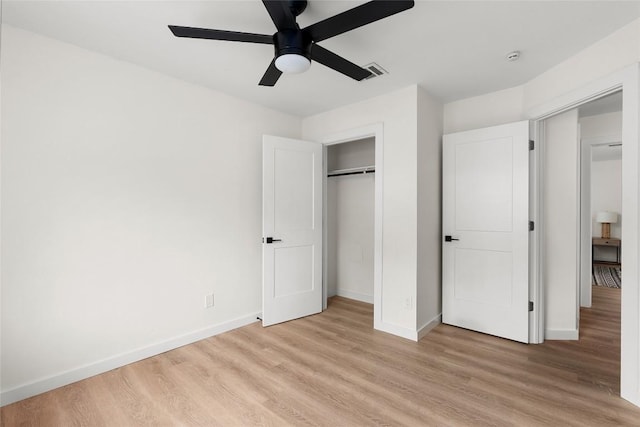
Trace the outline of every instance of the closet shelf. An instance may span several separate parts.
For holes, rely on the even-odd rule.
[[[375,173],[375,166],[371,166],[367,166],[352,168],[341,169],[329,171],[327,175],[329,177],[344,176],[346,175],[365,174]]]

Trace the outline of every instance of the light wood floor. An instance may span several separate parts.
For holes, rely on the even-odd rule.
[[[444,426],[471,425],[533,425],[576,426],[640,425],[640,409],[619,398],[620,290],[594,287],[594,308],[582,310],[582,333],[580,342],[548,342],[542,345],[525,345],[441,324],[417,344],[372,329],[372,305],[335,297],[323,314],[264,329],[257,323],[4,407],[1,412],[2,426],[85,426],[262,425],[320,425],[343,426],[375,425]]]

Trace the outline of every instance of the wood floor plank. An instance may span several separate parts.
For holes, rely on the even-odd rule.
[[[440,324],[418,343],[373,330],[373,309],[372,305],[337,297],[331,299],[328,310],[321,314],[266,328],[257,323],[207,339],[2,408],[0,414],[1,426],[176,426],[281,426],[292,425],[329,426],[390,425],[397,426],[481,426],[640,426],[640,409],[619,398],[620,342],[620,289],[593,287],[593,308],[581,310],[580,341],[549,341],[540,345],[527,345]]]

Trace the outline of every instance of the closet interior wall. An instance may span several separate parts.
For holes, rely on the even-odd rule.
[[[329,146],[327,150],[327,167],[329,176],[327,180],[327,243],[328,247],[327,272],[328,297],[337,295],[373,304],[374,284],[374,231],[375,173],[363,173],[335,176],[331,176],[332,172],[371,167],[375,164],[375,138],[368,138]]]

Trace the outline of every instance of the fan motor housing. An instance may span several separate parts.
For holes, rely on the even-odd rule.
[[[287,54],[295,54],[303,56],[310,60],[310,54],[312,42],[311,38],[302,31],[298,30],[283,30],[274,34],[274,42],[275,56],[278,57]]]
[[[288,3],[289,8],[293,14],[294,16],[298,16],[306,9],[307,5],[307,0],[289,0]]]

